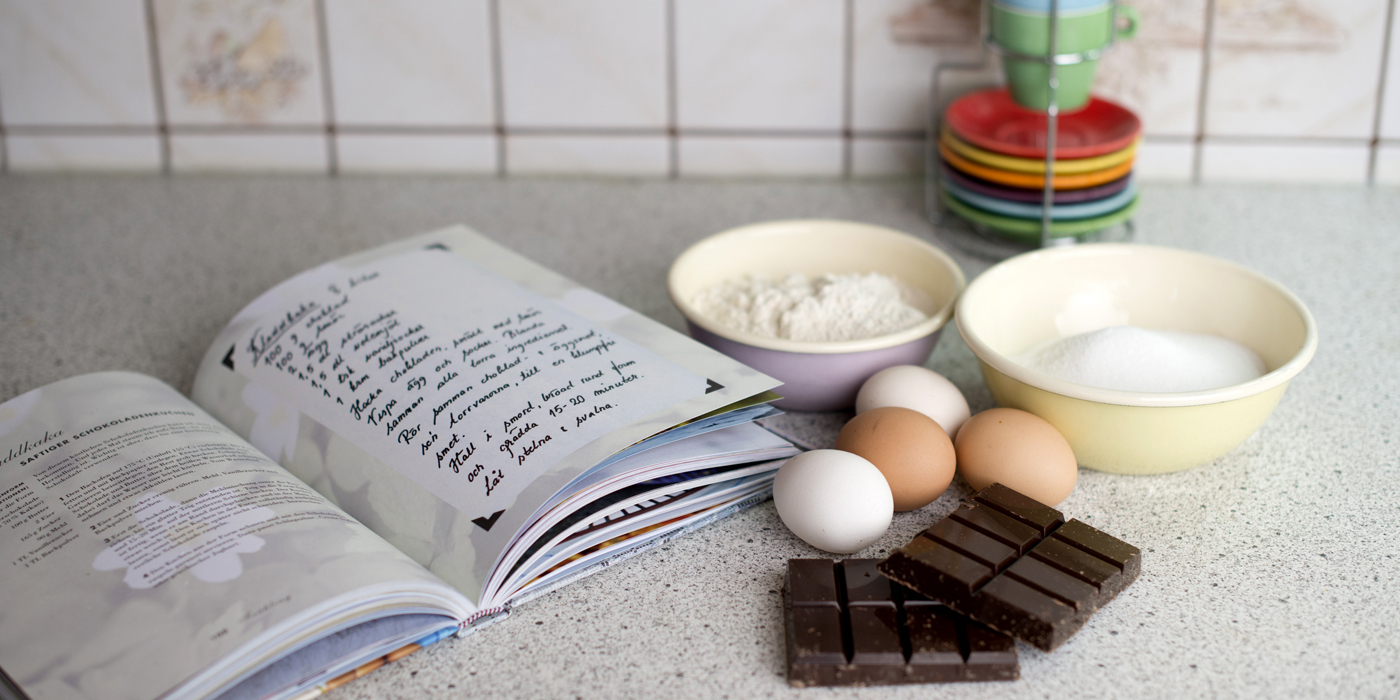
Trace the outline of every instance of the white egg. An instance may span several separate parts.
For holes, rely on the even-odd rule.
[[[958,431],[971,415],[967,400],[954,384],[939,374],[923,367],[912,365],[899,365],[884,369],[870,377],[860,388],[856,401],[857,415],[874,408],[893,406],[902,407],[921,412],[938,422],[951,438],[955,438]]]
[[[857,455],[839,450],[824,449],[806,452],[789,459],[778,471],[774,484],[773,497],[780,518],[793,533],[810,545],[828,552],[846,554],[857,552],[881,537],[889,527],[893,516],[893,496],[885,477],[871,462]]]

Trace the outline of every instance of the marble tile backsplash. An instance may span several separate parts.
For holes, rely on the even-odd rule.
[[[130,0],[0,0],[0,170],[407,172],[675,177],[874,177],[922,173],[934,66],[981,61],[977,0]],[[1094,90],[1137,111],[1145,125],[1136,171],[1142,179],[1173,181],[1293,181],[1400,184],[1400,51],[1394,50],[1397,0],[1123,0],[1143,15],[1138,36],[1113,48],[1102,60]],[[940,73],[944,101],[962,91],[999,82],[994,62]]]

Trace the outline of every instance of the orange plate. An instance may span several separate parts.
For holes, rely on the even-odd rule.
[[[939,142],[939,152],[944,162],[966,174],[1004,185],[1027,188],[1043,188],[1045,180],[1043,174],[1013,172],[981,165],[968,160],[951,151],[945,144]],[[1055,175],[1052,186],[1057,190],[1070,190],[1087,188],[1111,182],[1131,172],[1133,161],[1129,160],[1121,164],[1102,170],[1070,175]]]

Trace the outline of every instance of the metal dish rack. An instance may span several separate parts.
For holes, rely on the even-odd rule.
[[[926,139],[925,182],[926,214],[940,236],[946,232],[950,243],[969,252],[991,258],[1004,258],[1033,248],[1103,241],[1129,241],[1135,236],[1135,229],[1132,217],[1096,232],[1058,237],[1052,236],[1054,193],[1054,170],[1059,111],[1058,102],[1058,67],[1098,59],[1116,40],[1116,30],[1110,31],[1108,42],[1103,46],[1077,53],[1058,53],[1059,0],[1050,0],[1048,53],[1044,56],[1026,55],[1003,46],[992,38],[990,30],[990,6],[993,0],[982,0],[979,11],[980,52],[975,62],[940,62],[935,65],[931,79],[929,124]],[[1044,63],[1048,70],[1046,151],[1039,246],[1030,246],[1011,239],[980,224],[965,220],[948,211],[943,202],[943,190],[938,141],[946,106],[941,98],[942,72],[954,70],[985,70],[990,67],[993,53],[999,57]],[[1116,20],[1118,0],[1109,0],[1111,22]]]

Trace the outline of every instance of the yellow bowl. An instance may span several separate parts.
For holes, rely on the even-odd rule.
[[[1080,465],[1107,472],[1145,474],[1177,471],[1214,460],[1243,442],[1265,422],[1294,376],[1311,360],[1317,345],[1316,325],[1305,305],[1284,287],[1252,270],[1205,254],[1169,248],[1128,244],[1094,244],[1035,251],[1012,258],[989,269],[970,284],[957,305],[956,326],[977,359],[996,403],[1033,412],[1053,424],[1068,440]],[[1239,342],[1261,355],[1267,374],[1249,382],[1209,390],[1175,393],[1117,391],[1071,383],[1034,371],[1009,359],[1044,341],[1124,324],[1152,329],[1212,334]]]

